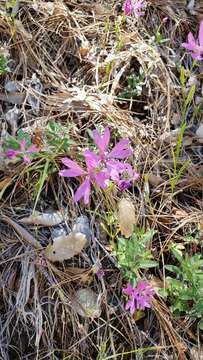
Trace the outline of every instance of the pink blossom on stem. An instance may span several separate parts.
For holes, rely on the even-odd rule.
[[[134,170],[130,164],[126,163],[119,162],[119,161],[112,160],[108,162],[107,167],[111,179],[116,182],[120,190],[123,191],[131,186],[131,183],[139,178],[139,174]]]
[[[34,144],[29,147],[26,148],[26,140],[24,137],[20,142],[19,144],[20,148],[19,150],[9,149],[5,151],[5,155],[9,158],[14,158],[19,156],[22,157],[24,162],[29,164],[31,161],[30,155],[35,153],[39,151],[36,145],[34,145]]]
[[[82,197],[84,201],[84,204],[89,204],[90,199],[91,184],[95,184],[104,190],[107,186],[107,181],[109,177],[108,173],[104,170],[103,172],[100,168],[99,160],[96,159],[93,153],[87,150],[82,154],[84,154],[86,165],[86,170],[83,170],[76,162],[71,160],[67,158],[62,159],[62,163],[70,169],[65,169],[60,171],[58,175],[65,177],[73,177],[84,176],[85,179],[79,187],[74,195],[74,202],[78,202]]]
[[[93,130],[93,138],[96,145],[99,151],[99,155],[101,160],[106,161],[117,158],[118,159],[124,159],[132,155],[132,151],[129,146],[129,140],[127,139],[123,139],[118,142],[113,148],[110,152],[108,152],[108,148],[110,140],[110,131],[108,127],[104,128],[104,132],[103,136],[100,135],[97,129]]]
[[[150,308],[152,299],[155,293],[154,289],[152,288],[148,282],[144,281],[138,281],[137,286],[133,288],[131,284],[129,283],[128,283],[126,288],[123,288],[123,293],[129,297],[129,299],[126,304],[125,309],[130,311],[132,315],[134,313],[136,309],[143,310],[145,310],[145,308]]]
[[[93,130],[93,138],[96,145],[99,151],[99,155],[89,152],[94,156],[96,161],[103,161],[106,167],[108,172],[111,179],[116,182],[120,190],[122,191],[130,186],[132,181],[138,178],[139,175],[133,170],[130,164],[121,162],[114,159],[125,159],[132,155],[132,151],[129,146],[129,139],[124,139],[120,140],[113,148],[109,153],[108,149],[110,138],[110,133],[109,128],[105,128],[103,136],[99,134],[98,130]]]
[[[144,15],[144,12],[140,10],[145,6],[145,1],[143,0],[139,0],[135,1],[131,0],[126,0],[124,3],[123,8],[124,13],[128,16],[134,14],[134,15],[139,17]]]
[[[182,47],[190,51],[192,58],[198,60],[203,60],[203,19],[200,23],[198,38],[197,40],[196,40],[191,32],[190,31],[187,38],[187,42],[182,43]]]

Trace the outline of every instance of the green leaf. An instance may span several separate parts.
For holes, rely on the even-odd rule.
[[[195,83],[194,85],[192,85],[189,92],[184,105],[186,107],[189,105],[192,100],[193,100],[196,88],[196,87]]]
[[[202,317],[198,324],[199,329],[203,331],[203,319]]]
[[[141,262],[140,260],[139,267],[143,269],[148,268],[150,268],[158,266],[158,262],[157,262],[153,260],[142,260]]]
[[[147,243],[151,240],[152,240],[153,237],[156,233],[156,231],[152,229],[152,230],[147,231],[146,233],[142,235],[142,238],[145,243]]]
[[[165,265],[165,269],[171,272],[174,272],[178,274],[181,274],[181,271],[177,266],[173,265]]]
[[[182,65],[180,71],[180,82],[182,87],[185,88],[186,81],[185,76],[185,69]]]

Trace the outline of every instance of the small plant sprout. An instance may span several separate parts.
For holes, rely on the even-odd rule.
[[[192,58],[196,60],[203,60],[203,19],[200,23],[199,31],[198,40],[196,40],[191,32],[189,32],[187,40],[189,41],[182,43],[182,47],[190,51]]]
[[[130,313],[133,315],[136,310],[145,310],[145,308],[149,308],[151,307],[151,303],[153,296],[155,293],[154,289],[152,288],[148,282],[144,281],[138,281],[136,287],[131,287],[133,286],[129,283],[128,282],[127,287],[122,289],[123,294],[128,295],[129,299],[126,304],[125,307],[126,310],[130,310]]]
[[[138,17],[143,16],[144,16],[144,11],[143,13],[142,9],[145,5],[145,1],[143,0],[134,1],[132,0],[127,0],[124,2],[123,9],[123,10],[126,16],[133,15]]]
[[[132,284],[134,285],[136,284],[139,272],[142,269],[147,269],[152,268],[157,266],[158,264],[154,259],[150,249],[149,248],[149,244],[155,234],[155,230],[149,230],[145,232],[141,229],[135,227],[132,236],[128,240],[119,236],[117,244],[115,251],[115,255],[117,256],[118,267],[123,269],[125,278]]]
[[[0,75],[6,74],[6,73],[10,71],[8,67],[8,60],[6,56],[2,54],[0,54]]]
[[[27,143],[25,138],[23,138],[19,143],[19,151],[18,149],[16,150],[11,148],[6,150],[5,153],[5,155],[9,158],[13,159],[14,158],[22,158],[25,163],[30,164],[32,160],[32,155],[38,152],[38,149],[36,145],[32,144],[31,146],[27,146]]]

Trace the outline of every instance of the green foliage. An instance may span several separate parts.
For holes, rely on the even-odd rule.
[[[74,126],[72,125],[66,126],[62,126],[61,124],[51,120],[48,124],[45,130],[45,135],[47,144],[50,146],[55,153],[64,152],[66,153],[69,152],[71,144],[72,145],[74,145],[74,141],[71,140],[69,134],[70,129]]]
[[[144,76],[144,72],[142,68],[140,68],[139,73],[138,75],[133,75],[129,76],[127,80],[128,84],[126,88],[119,94],[118,99],[119,100],[128,99],[136,97],[141,95],[142,94],[143,86],[145,82]]]
[[[126,278],[132,283],[132,285],[136,284],[137,274],[140,269],[146,269],[157,266],[157,262],[153,260],[153,257],[150,250],[148,248],[149,243],[152,239],[155,233],[153,229],[145,232],[141,229],[136,228],[130,239],[118,238],[117,247],[115,253],[118,259],[118,266],[124,269]]]
[[[169,41],[169,39],[163,37],[163,36],[159,30],[158,28],[155,34],[155,42],[159,45],[165,43]]]
[[[190,163],[189,159],[185,161],[180,165],[179,160],[180,155],[181,157],[183,138],[186,127],[186,116],[189,108],[194,99],[196,89],[196,85],[194,84],[190,87],[189,91],[186,91],[187,81],[190,77],[192,73],[188,70],[187,70],[182,66],[181,65],[180,74],[180,81],[182,97],[182,120],[175,150],[172,149],[173,167],[173,175],[170,169],[169,170],[169,174],[172,193],[173,192],[177,183],[186,170]]]
[[[187,253],[185,256],[176,255],[176,252],[173,252],[176,258],[179,262],[179,266],[171,265],[166,265],[165,269],[176,274],[176,278],[170,277],[166,277],[167,285],[167,294],[172,304],[171,310],[177,315],[183,315],[185,314],[195,319],[200,319],[200,326],[203,320],[203,258],[201,254],[196,254],[190,257]]]
[[[2,145],[4,151],[9,150],[7,149],[19,150],[20,148],[20,144],[19,144],[22,139],[26,139],[26,146],[28,146],[28,147],[32,145],[31,138],[30,134],[29,134],[25,132],[21,129],[19,129],[16,137],[10,136],[7,137]],[[34,157],[34,154],[33,155]]]
[[[8,67],[8,60],[4,55],[0,54],[0,75],[5,74],[10,71]]]
[[[20,0],[8,0],[6,3],[6,9],[9,11],[11,18],[15,18],[18,12],[20,4]]]

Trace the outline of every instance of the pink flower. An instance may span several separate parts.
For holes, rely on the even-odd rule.
[[[122,191],[130,186],[132,181],[138,178],[139,175],[132,169],[131,165],[127,163],[123,163],[114,159],[124,159],[132,155],[132,151],[129,146],[129,139],[124,139],[120,140],[113,148],[109,153],[108,148],[110,140],[110,133],[109,128],[105,128],[103,136],[101,136],[97,130],[93,130],[93,138],[96,145],[99,151],[99,155],[91,153],[95,158],[95,160],[104,162],[108,172],[111,179],[116,182],[120,190]]]
[[[127,302],[125,308],[126,310],[130,310],[131,314],[133,314],[134,313],[136,309],[144,310],[146,308],[150,308],[151,306],[151,302],[152,298],[155,293],[154,289],[150,286],[148,282],[144,281],[138,281],[137,285],[134,289],[130,283],[128,283],[126,288],[123,288],[123,293],[127,295],[130,299]]]
[[[188,42],[182,43],[182,47],[190,51],[192,58],[198,60],[203,60],[203,19],[200,23],[199,31],[198,40],[196,40],[191,32],[189,32],[188,37]]]
[[[119,162],[119,161],[112,160],[108,162],[107,167],[111,179],[116,182],[120,190],[123,191],[131,186],[131,182],[136,180],[139,178],[139,174],[134,170],[130,164],[126,163]]]
[[[90,200],[91,183],[94,184],[96,183],[100,188],[105,189],[107,185],[106,181],[108,180],[109,176],[105,170],[101,171],[99,162],[97,158],[96,159],[88,149],[83,153],[84,155],[87,169],[83,170],[76,162],[71,160],[67,158],[62,159],[62,163],[70,169],[61,170],[59,173],[60,176],[67,177],[73,177],[84,176],[85,178],[84,180],[77,190],[74,196],[74,202],[78,202],[82,197],[84,201],[84,204],[88,204]]]
[[[132,155],[132,151],[129,146],[129,139],[121,139],[113,148],[110,152],[108,148],[110,140],[110,132],[108,128],[105,128],[103,136],[96,130],[93,131],[93,138],[96,145],[99,150],[97,154],[88,149],[84,151],[83,156],[84,154],[86,165],[86,171],[75,162],[67,158],[62,159],[62,163],[69,169],[60,170],[59,175],[66,177],[73,177],[84,176],[84,180],[77,190],[74,196],[74,201],[76,202],[83,198],[85,204],[88,204],[90,199],[91,184],[97,184],[101,189],[105,189],[107,186],[107,180],[111,179],[117,183],[120,189],[123,190],[129,187],[132,180],[137,179],[138,175],[132,168],[130,164],[120,162],[116,159],[124,159]]]
[[[31,154],[35,153],[39,151],[36,145],[32,145],[26,149],[26,139],[24,138],[19,142],[20,150],[18,150],[10,149],[6,150],[5,155],[10,158],[18,157],[18,156],[22,157],[25,163],[31,163],[31,161],[30,154]]]
[[[132,155],[132,151],[129,147],[129,140],[127,139],[123,139],[118,142],[109,153],[108,150],[107,152],[110,140],[110,131],[108,127],[104,128],[104,133],[102,137],[99,133],[97,129],[93,130],[93,138],[96,145],[99,150],[99,155],[101,160],[106,161],[116,158],[119,159],[124,159]]]
[[[126,16],[130,15],[134,14],[134,15],[139,17],[144,15],[144,12],[141,11],[145,4],[144,0],[139,0],[135,2],[132,0],[127,0],[124,2],[123,9],[123,10]]]

